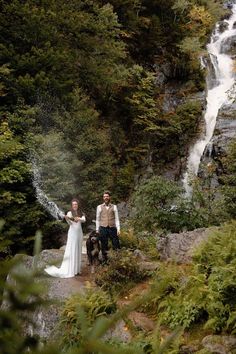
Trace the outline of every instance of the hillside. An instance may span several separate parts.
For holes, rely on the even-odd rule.
[[[1,85],[1,196],[0,204],[1,214],[5,222],[4,233],[7,243],[4,252],[11,254],[23,249],[32,253],[32,239],[38,228],[45,234],[57,235],[66,231],[63,224],[56,221],[37,201],[33,173],[36,169],[39,177],[38,184],[49,200],[55,203],[64,211],[69,205],[71,197],[78,197],[89,219],[94,217],[94,208],[99,202],[103,189],[112,189],[114,202],[128,201],[138,181],[149,170],[148,176],[165,172],[173,179],[179,179],[185,167],[188,147],[198,133],[203,107],[203,95],[197,94],[205,89],[205,71],[201,69],[199,57],[204,51],[211,32],[217,20],[226,15],[226,11],[220,2],[199,0],[183,1],[176,0],[158,1],[94,1],[49,1],[37,2],[28,0],[24,1],[1,2],[0,29],[1,54],[0,59]],[[45,247],[52,241],[44,239]]]

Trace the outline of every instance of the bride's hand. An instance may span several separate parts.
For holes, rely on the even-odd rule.
[[[75,217],[74,221],[75,219],[75,222],[77,222],[81,219],[79,217]]]

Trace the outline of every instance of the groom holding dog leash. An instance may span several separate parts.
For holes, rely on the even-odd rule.
[[[120,225],[117,206],[111,203],[111,193],[107,190],[103,195],[103,199],[104,203],[97,206],[96,217],[96,231],[99,235],[99,239],[101,243],[101,249],[104,261],[106,262],[107,260],[108,242],[110,238],[112,245],[114,250],[120,249],[120,243],[119,239],[120,229]]]

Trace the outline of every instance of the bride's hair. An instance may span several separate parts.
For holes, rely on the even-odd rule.
[[[71,202],[71,206],[73,202],[76,202],[78,205],[78,210],[76,211],[71,208],[71,212],[73,217],[79,216],[77,217],[82,217],[84,214],[80,208],[79,205],[79,200],[75,198],[73,198]]]

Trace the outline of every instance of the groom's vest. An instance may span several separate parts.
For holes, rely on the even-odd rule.
[[[115,222],[115,218],[114,205],[112,204],[111,203],[109,207],[108,210],[104,204],[101,205],[100,222],[100,226],[107,227],[107,226],[111,227],[115,227],[116,226]]]

